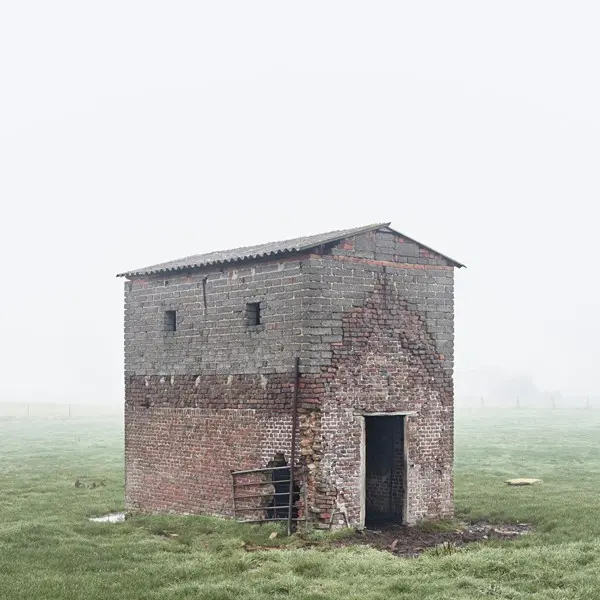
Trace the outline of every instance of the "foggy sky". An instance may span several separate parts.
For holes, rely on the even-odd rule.
[[[539,387],[569,394],[597,394],[595,339],[599,337],[596,232],[598,215],[600,106],[598,8],[593,2],[126,2],[56,2],[4,2],[0,10],[0,196],[2,200],[1,401],[24,400],[107,403],[122,402],[122,280],[115,279],[116,272],[192,254],[382,221],[468,265],[456,277],[456,354],[457,394],[470,371],[490,367],[531,374]]]

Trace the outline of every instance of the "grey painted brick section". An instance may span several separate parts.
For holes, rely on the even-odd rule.
[[[138,511],[232,514],[229,470],[260,467],[278,450],[289,456],[294,358],[300,357],[301,375],[298,453],[300,466],[308,472],[308,506],[303,508],[311,519],[326,521],[332,510],[343,507],[354,525],[361,521],[361,421],[363,412],[416,412],[407,420],[408,486],[406,515],[409,521],[452,515],[454,286],[453,268],[457,263],[383,227],[353,235],[321,249],[233,264],[133,276],[125,283],[126,483],[127,507]],[[260,325],[248,324],[247,303],[260,303]],[[165,311],[176,311],[176,331],[166,331]]]

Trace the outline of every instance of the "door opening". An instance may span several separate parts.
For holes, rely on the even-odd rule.
[[[388,522],[403,523],[404,517],[407,479],[406,474],[406,464],[404,432],[405,428],[405,417],[401,415],[392,416],[365,416],[366,450],[365,489],[365,523],[367,527]]]

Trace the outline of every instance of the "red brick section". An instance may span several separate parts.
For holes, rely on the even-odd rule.
[[[130,376],[126,382],[126,476],[127,504],[129,509],[148,512],[206,513],[232,515],[231,470],[256,468],[265,465],[279,450],[289,457],[291,433],[291,402],[294,384],[291,374],[272,374],[267,376],[253,375],[219,376]]]
[[[126,501],[128,509],[146,512],[205,513],[219,515],[232,515],[233,504],[230,470],[256,467],[265,464],[277,450],[284,450],[288,456],[291,431],[289,415],[246,409],[199,409],[127,407],[125,416],[126,428]]]
[[[319,415],[315,422],[320,430],[302,434],[318,442],[312,455],[305,451],[304,459],[313,465],[309,504],[324,521],[334,508],[345,508],[351,521],[358,524],[360,518],[361,460],[361,413],[412,410],[418,415],[408,418],[407,444],[408,448],[408,513],[411,523],[423,518],[449,517],[453,512],[453,484],[452,471],[453,449],[453,387],[451,375],[442,366],[434,344],[427,332],[424,317],[409,309],[405,300],[383,282],[379,284],[364,306],[348,311],[343,318],[343,343],[333,346],[333,363],[303,385],[310,402],[315,395],[322,398]]]

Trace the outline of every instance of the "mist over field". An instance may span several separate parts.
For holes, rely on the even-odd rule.
[[[378,600],[382,598],[548,600],[600,599],[600,384],[597,375],[600,285],[596,267],[600,151],[599,4],[592,2],[352,1],[286,3],[281,1],[177,2],[34,0],[0,5],[0,198],[2,202],[0,335],[0,600],[238,600]],[[240,300],[239,337],[227,330],[216,353],[188,336],[168,298],[160,289],[128,322],[128,357],[144,358],[128,381],[127,420],[124,416],[124,281],[115,274],[186,256],[386,222],[398,233],[388,255],[407,269],[467,265],[422,286],[417,316],[399,292],[388,308],[388,281],[374,252],[358,257],[374,269],[362,279],[382,294],[369,324],[352,335],[316,333],[310,351],[332,362],[311,381],[297,369],[293,383],[263,379],[259,360],[246,374],[226,373],[234,350],[263,326],[259,299]],[[183,333],[169,363],[158,360],[157,339],[138,327],[164,315],[165,336]],[[203,348],[215,365],[183,382],[160,371],[165,366],[197,364],[190,348]],[[194,290],[192,283],[184,319],[209,310]],[[372,338],[380,343],[354,355],[341,345]],[[353,300],[362,278],[339,275]],[[425,245],[408,254],[397,250],[409,237]],[[214,323],[204,339],[219,338],[222,311]],[[449,354],[442,347],[454,348],[453,398]],[[359,324],[367,302],[351,318]]]
[[[496,369],[504,382],[527,377],[540,392],[570,397],[598,396],[595,343],[600,332],[595,271],[600,117],[600,82],[594,75],[600,42],[595,30],[600,11],[594,3],[507,2],[496,6],[480,3],[310,3],[295,7],[274,2],[213,4],[183,3],[176,8],[133,1],[92,5],[64,2],[5,3],[0,12],[0,157],[4,231],[0,237],[5,283],[0,298],[2,375],[0,401],[116,405],[122,404],[122,281],[114,279],[117,272],[182,256],[383,221],[467,265],[456,274],[456,396],[490,395],[486,373]]]

